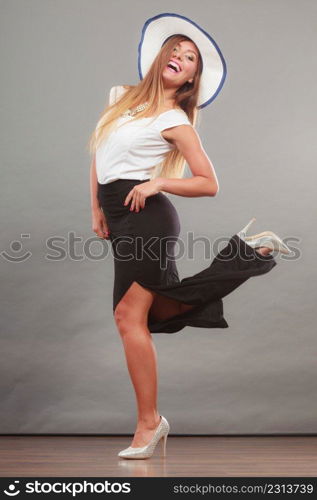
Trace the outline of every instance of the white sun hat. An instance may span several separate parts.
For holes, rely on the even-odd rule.
[[[227,70],[224,58],[218,46],[212,37],[203,29],[190,19],[184,16],[173,13],[163,13],[150,18],[146,21],[143,27],[141,37],[138,48],[138,69],[141,80],[147,72],[166,39],[175,34],[181,34],[187,36],[195,43],[199,50],[202,58],[203,66],[200,81],[199,97],[198,99],[197,108],[203,108],[212,102],[219,93],[225,81]]]

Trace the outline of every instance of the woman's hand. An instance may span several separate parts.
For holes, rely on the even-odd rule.
[[[140,208],[145,208],[145,201],[147,197],[154,195],[160,192],[161,188],[161,182],[160,178],[157,178],[140,184],[135,185],[125,198],[124,205],[127,205],[131,200],[130,210],[134,210],[139,213]]]
[[[105,239],[109,239],[110,237],[110,230],[109,230],[105,215],[101,208],[94,208],[92,211],[92,228],[95,233],[101,238]]]

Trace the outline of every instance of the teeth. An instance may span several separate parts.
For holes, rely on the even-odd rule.
[[[180,70],[178,66],[175,64],[177,63],[171,62],[170,61],[168,65],[172,66],[176,71],[177,72],[181,71]]]

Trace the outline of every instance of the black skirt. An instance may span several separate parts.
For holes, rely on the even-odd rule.
[[[179,280],[174,251],[180,231],[180,223],[176,209],[167,196],[160,192],[146,199],[144,208],[138,212],[130,211],[131,200],[126,206],[122,205],[127,195],[134,185],[145,182],[141,180],[120,179],[106,184],[98,184],[98,199],[108,223],[114,263],[113,310],[134,281],[138,282],[143,287],[169,298],[196,306],[184,312],[163,320],[154,319],[149,310],[148,319],[148,328],[151,333],[173,333],[181,330],[186,326],[210,328],[225,328],[229,326],[223,315],[223,298],[251,277],[267,273],[277,264],[272,254],[262,256],[235,233],[228,241],[225,247],[217,254],[208,267],[193,275]]]

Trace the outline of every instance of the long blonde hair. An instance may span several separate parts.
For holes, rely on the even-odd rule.
[[[171,57],[171,52],[175,45],[183,40],[193,41],[185,35],[173,35],[167,39],[161,48],[144,78],[136,86],[124,86],[126,90],[117,102],[107,105],[102,112],[98,122],[94,131],[90,137],[88,147],[91,154],[95,153],[100,144],[104,141],[116,124],[116,121],[124,111],[135,107],[148,101],[148,105],[145,110],[138,112],[132,120],[155,116],[162,107],[164,103],[164,89],[162,75],[163,70],[168,63]],[[197,104],[199,96],[199,91],[200,77],[202,69],[202,61],[200,53],[197,47],[199,56],[198,61],[197,70],[192,83],[186,82],[175,92],[175,104],[187,114],[189,120],[194,127],[197,124],[198,114]],[[164,160],[154,169],[151,179],[159,175],[162,177],[182,177],[185,166],[185,159],[181,153],[175,148],[166,154]]]

